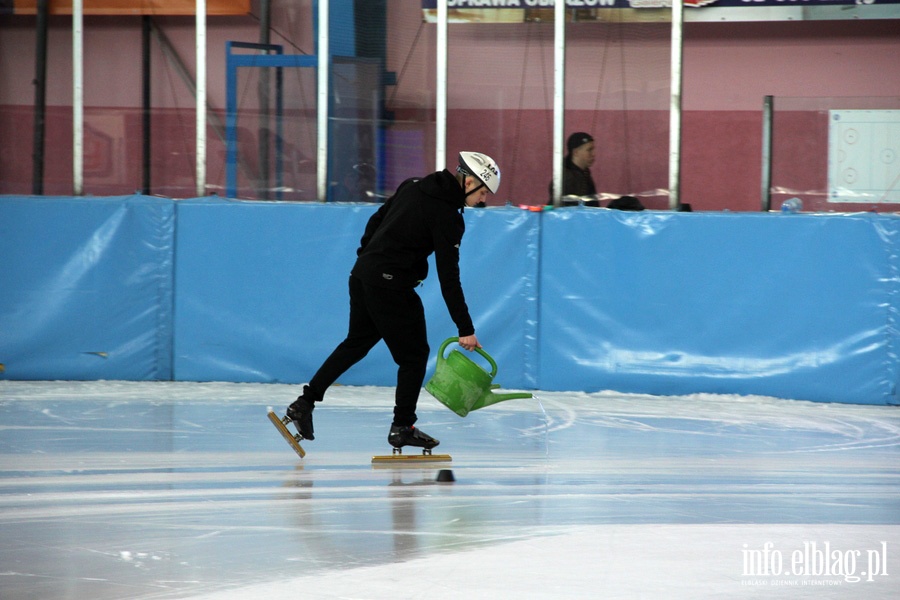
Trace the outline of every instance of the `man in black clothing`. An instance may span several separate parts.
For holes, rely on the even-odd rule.
[[[569,136],[567,143],[567,154],[564,162],[562,196],[596,196],[596,189],[590,169],[595,159],[595,146],[593,137],[589,134],[584,132],[576,132]],[[550,199],[548,204],[554,204],[552,181],[549,187]]]
[[[430,449],[440,442],[415,427],[417,401],[424,379],[429,354],[423,305],[415,289],[427,276],[427,259],[433,252],[443,298],[458,331],[460,346],[469,351],[480,347],[464,296],[459,277],[459,248],[465,229],[462,211],[484,201],[487,194],[497,192],[500,180],[500,170],[490,157],[477,152],[460,152],[455,176],[446,169],[421,178],[407,179],[368,221],[349,280],[350,310],[348,334],[325,361],[287,412],[304,439],[314,440],[312,413],[316,402],[322,401],[325,392],[343,373],[360,360],[383,338],[398,367],[394,414],[388,440],[395,448],[411,445]]]

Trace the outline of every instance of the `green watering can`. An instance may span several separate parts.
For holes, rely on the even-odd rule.
[[[505,400],[532,398],[532,394],[527,392],[493,393],[491,389],[498,389],[499,385],[491,383],[497,371],[497,364],[490,355],[481,348],[474,349],[490,363],[491,369],[490,373],[455,349],[445,359],[444,352],[449,343],[458,342],[459,337],[451,337],[443,342],[438,352],[436,369],[434,374],[426,384],[425,389],[459,416],[464,417],[470,412]]]

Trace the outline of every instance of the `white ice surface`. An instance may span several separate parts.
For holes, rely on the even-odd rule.
[[[268,405],[279,411],[296,396],[298,386],[218,383],[0,382],[0,598],[18,600],[45,598],[188,598],[197,599],[392,598],[900,598],[900,413],[897,408],[811,403],[767,398],[708,395],[682,397],[538,392],[536,400],[514,400],[479,410],[462,420],[422,392],[419,425],[443,442],[438,450],[453,454],[452,464],[398,468],[373,468],[370,455],[385,453],[393,389],[336,386],[315,413],[316,441],[303,441],[308,457],[299,461],[264,417]],[[452,468],[456,482],[436,483],[439,468]],[[829,549],[829,570],[807,559]],[[761,572],[780,558],[781,574]],[[759,559],[768,547],[765,564],[747,565],[748,557]]]

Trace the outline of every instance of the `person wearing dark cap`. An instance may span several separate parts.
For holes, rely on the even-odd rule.
[[[597,192],[590,168],[595,159],[595,146],[593,137],[587,132],[576,132],[569,136],[567,142],[567,153],[564,164],[563,177],[562,196],[595,196]],[[549,187],[550,195],[549,204],[553,204],[553,186],[552,181]]]
[[[380,200],[374,192],[376,185],[376,172],[374,167],[368,163],[363,162],[354,165],[347,173],[340,185],[335,188],[334,197],[334,202],[371,202]]]

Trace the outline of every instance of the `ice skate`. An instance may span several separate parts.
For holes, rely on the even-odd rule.
[[[402,453],[402,448],[407,445],[411,446],[422,447],[424,453],[430,454],[431,449],[439,445],[439,441],[420,430],[412,426],[404,427],[392,425],[388,438],[388,441],[398,453]]]
[[[431,449],[439,445],[439,441],[418,429],[412,426],[400,426],[392,425],[388,438],[388,442],[392,447],[392,455],[373,456],[372,463],[391,463],[396,464],[400,463],[431,462],[448,462],[452,460],[449,454],[433,455]],[[411,446],[422,448],[422,453],[404,455],[401,450],[406,446]]]
[[[286,416],[279,418],[270,406],[268,410],[268,418],[286,441],[297,454],[300,458],[304,458],[306,453],[299,443],[303,438],[300,434],[293,434],[287,429],[286,425],[292,421]]]
[[[306,398],[305,393],[288,407],[286,415],[294,424],[297,430],[303,439],[314,440],[314,435],[312,415],[314,407],[314,402]]]

